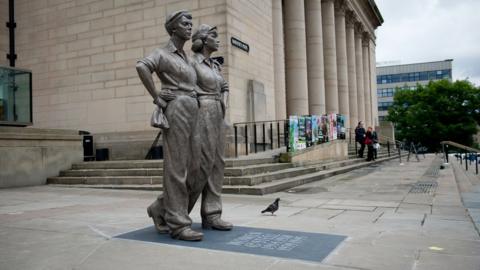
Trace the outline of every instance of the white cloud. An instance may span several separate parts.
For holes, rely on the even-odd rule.
[[[376,2],[385,21],[377,30],[377,61],[401,61],[402,64],[453,59],[453,79],[463,79],[467,77],[478,86],[480,82],[480,32],[478,28],[480,24],[480,17],[476,14],[480,9],[480,1],[476,0],[405,0],[401,1],[395,0],[377,0]]]

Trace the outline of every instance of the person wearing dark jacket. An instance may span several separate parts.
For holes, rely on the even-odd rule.
[[[377,154],[379,146],[378,136],[375,130],[372,131],[373,148],[373,156],[374,160],[377,159]]]
[[[365,146],[364,139],[365,141],[365,130],[363,127],[363,123],[360,121],[357,126],[355,130],[355,141],[359,143],[361,147],[360,148],[358,152],[358,157],[363,158],[363,157]]]
[[[368,127],[365,135],[365,139],[364,143],[367,147],[367,157],[366,161],[372,161],[374,160],[374,156],[373,150],[374,152],[373,145],[373,136],[372,127]]]

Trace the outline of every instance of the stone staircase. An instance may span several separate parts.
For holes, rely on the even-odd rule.
[[[366,162],[362,159],[355,157],[355,149],[351,147],[349,159],[341,161],[319,162],[311,162],[307,164],[279,163],[277,157],[261,157],[254,155],[237,159],[226,159],[226,163],[223,193],[262,195],[277,192],[310,182],[319,180],[376,163],[398,158],[398,154],[391,153],[390,158],[386,152],[386,149],[379,152],[377,161],[371,162]],[[47,179],[47,184],[72,187],[99,188],[154,190],[162,190],[163,160],[132,160],[130,161],[113,161],[85,162],[74,164],[70,170],[61,171],[59,177],[51,177]],[[268,153],[263,153],[262,156],[268,155]]]

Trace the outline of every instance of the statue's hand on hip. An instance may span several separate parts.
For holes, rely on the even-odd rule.
[[[169,101],[173,100],[177,97],[176,96],[171,90],[162,90],[161,92],[160,90],[159,97],[168,102]]]

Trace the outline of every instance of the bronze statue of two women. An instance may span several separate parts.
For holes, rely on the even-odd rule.
[[[201,241],[204,235],[191,228],[192,221],[189,215],[201,193],[202,194],[201,209],[202,225],[203,229],[231,230],[234,225],[221,219],[222,210],[221,195],[224,171],[224,148],[225,144],[224,119],[228,95],[228,86],[221,73],[220,64],[211,58],[211,54],[219,49],[217,28],[206,25],[200,25],[192,37],[192,46],[193,56],[189,57],[183,49],[185,43],[192,36],[192,17],[189,12],[182,10],[168,15],[164,26],[171,37],[166,46],[155,50],[143,59],[139,60],[136,67],[141,81],[152,96],[159,111],[164,115],[169,124],[162,130],[164,155],[163,193],[147,208],[148,215],[152,218],[158,233],[169,233],[175,239],[190,241]],[[161,82],[161,90],[157,92],[152,75],[155,71]]]

